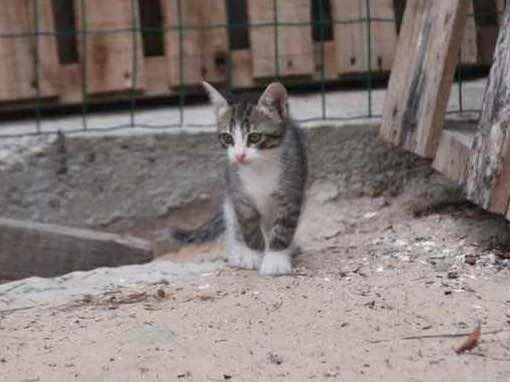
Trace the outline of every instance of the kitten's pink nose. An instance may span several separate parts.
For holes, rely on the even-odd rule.
[[[237,162],[242,164],[246,163],[246,153],[242,152],[243,153],[236,153],[235,157]]]

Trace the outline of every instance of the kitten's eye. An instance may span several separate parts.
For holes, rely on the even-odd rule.
[[[232,145],[233,143],[233,138],[230,134],[226,133],[223,133],[219,135],[221,141],[226,145]]]
[[[258,143],[261,140],[262,136],[260,133],[251,133],[248,137],[248,142],[254,144]]]

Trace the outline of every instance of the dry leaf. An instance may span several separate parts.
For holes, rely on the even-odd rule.
[[[457,354],[460,354],[467,351],[471,350],[477,346],[481,335],[481,326],[479,322],[477,326],[468,336],[468,337],[461,345],[454,349]]]

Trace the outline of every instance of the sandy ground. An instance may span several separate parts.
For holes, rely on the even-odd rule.
[[[425,194],[409,189],[394,198],[362,198],[340,199],[323,183],[316,193],[312,188],[298,237],[305,252],[297,259],[294,274],[277,278],[261,277],[256,272],[230,269],[221,262],[202,262],[185,280],[162,271],[158,277],[146,277],[139,266],[128,266],[119,270],[80,272],[52,280],[34,279],[0,285],[0,381],[299,381],[510,381],[510,270],[506,258],[510,231],[506,222],[484,213],[469,204],[427,199]],[[483,330],[478,346],[466,353],[456,354],[453,350],[466,339],[455,335],[470,333],[479,321]],[[74,295],[63,293],[43,294],[65,289],[74,276],[87,280],[92,289]],[[171,254],[143,267],[165,270],[175,256]],[[210,260],[222,247],[212,246],[210,256],[189,254],[187,260],[198,261]]]
[[[427,184],[408,188],[396,196],[346,198],[338,192],[338,176],[328,183],[335,169],[355,155],[366,143],[355,134],[356,148],[338,143],[322,153],[327,158],[317,162],[315,171],[324,172],[319,185],[312,188],[298,237],[303,250],[292,275],[276,278],[260,277],[256,272],[230,269],[222,262],[222,245],[183,249],[177,254],[170,253],[149,264],[73,273],[52,279],[32,278],[0,285],[0,381],[315,381],[510,381],[510,259],[510,230],[507,222],[443,193],[441,197],[426,194]],[[54,137],[29,137],[21,139],[2,138],[0,145],[0,169],[17,166],[20,155],[32,152],[39,173],[45,176],[42,153]],[[341,118],[363,115],[367,106],[366,92],[335,93],[327,94],[327,116]],[[156,127],[180,121],[177,110],[136,113],[136,123]],[[297,118],[320,118],[320,97],[290,97]],[[128,114],[89,117],[87,125],[105,135],[107,126],[130,123]],[[42,122],[42,131],[81,130],[83,120],[75,117]],[[199,124],[210,121],[210,107],[188,107],[184,113],[184,124]],[[479,108],[484,81],[468,82],[464,107]],[[482,330],[478,346],[460,355],[454,351],[479,322]],[[35,123],[1,125],[2,135],[34,132]],[[374,91],[374,114],[380,113],[384,91]],[[114,134],[131,134],[148,132],[142,128],[117,129]],[[458,104],[453,90],[449,106],[450,111]],[[31,218],[35,212],[28,208],[24,213]],[[323,138],[331,142],[335,136],[327,134]],[[373,179],[372,172],[360,166]],[[21,189],[31,188],[26,181]]]

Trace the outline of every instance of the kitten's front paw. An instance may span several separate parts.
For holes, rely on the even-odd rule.
[[[271,275],[273,276],[290,274],[292,270],[291,258],[289,250],[285,250],[281,251],[270,251],[266,253],[262,261],[259,271],[261,275]]]
[[[231,250],[229,256],[229,265],[233,267],[247,269],[259,269],[262,259],[262,253],[256,251],[249,248],[244,245],[238,243]]]

